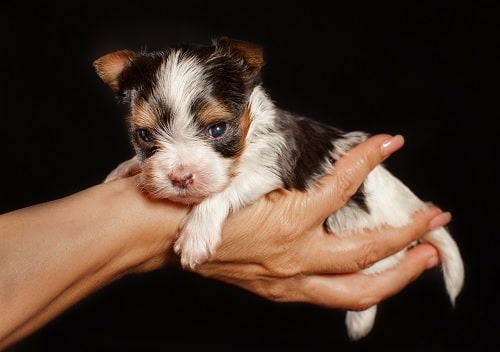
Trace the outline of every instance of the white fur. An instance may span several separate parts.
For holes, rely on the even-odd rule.
[[[396,227],[403,226],[409,223],[412,214],[426,205],[398,179],[382,166],[377,166],[369,175],[365,181],[365,190],[367,203],[372,211],[369,215],[348,207],[341,208],[336,212],[334,220],[328,223],[333,232],[339,234],[343,230],[355,230],[354,225],[360,230],[365,227],[372,228],[385,224]],[[422,240],[431,243],[439,250],[444,274],[445,284],[451,303],[453,304],[463,285],[464,277],[464,269],[462,260],[456,243],[444,227],[426,233]],[[375,320],[376,310],[372,307],[364,311],[354,312],[348,312],[346,316],[346,324],[349,336],[353,339],[358,339],[367,335],[371,330]],[[405,249],[376,263],[362,272],[366,274],[375,274],[380,273],[395,265],[403,258]]]
[[[178,51],[168,56],[168,60],[164,63],[158,73],[158,77],[159,87],[156,91],[154,96],[159,102],[163,102],[173,110],[174,115],[179,116],[174,121],[178,124],[183,124],[190,123],[191,120],[189,103],[193,101],[203,88],[199,84],[195,84],[203,77],[203,68],[194,57],[188,58],[181,58],[181,53]],[[170,130],[174,132],[183,132],[183,126],[176,126]]]
[[[377,311],[377,307],[376,305],[362,311],[348,311],[346,314],[345,322],[348,329],[348,336],[353,340],[358,340],[364,337],[371,331],[374,324]]]

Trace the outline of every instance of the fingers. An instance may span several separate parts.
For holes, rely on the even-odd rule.
[[[436,266],[439,262],[437,250],[431,245],[421,244],[409,250],[403,260],[396,266],[380,274],[374,275],[367,275],[360,273],[333,276],[325,275],[321,276],[315,275],[305,278],[300,291],[304,294],[303,301],[333,308],[340,308],[352,310],[362,310],[374,305],[396,294],[422,274],[426,270]]]
[[[263,279],[243,280],[236,280],[232,283],[248,290],[269,300],[279,302],[303,302],[335,309],[364,310],[388,298],[397,294],[417,278],[426,270],[439,265],[439,258],[436,248],[429,244],[421,244],[407,251],[405,257],[394,267],[376,275],[367,275],[360,272],[341,275],[305,275],[276,280]]]
[[[404,143],[403,137],[399,135],[393,137],[387,134],[380,134],[368,138],[367,140],[353,148],[344,156],[335,162],[333,172],[323,177],[319,182],[319,187],[315,188],[310,191],[312,195],[307,198],[306,202],[312,203],[305,205],[312,207],[309,209],[318,209],[317,215],[318,219],[325,218],[331,213],[345,204],[355,193],[371,171],[393,153],[402,147]]]
[[[325,233],[319,236],[309,236],[303,246],[309,250],[300,252],[300,257],[296,259],[305,263],[304,273],[344,273],[355,272],[366,268],[378,261],[403,249],[413,242],[417,240],[425,233],[434,228],[446,225],[451,220],[451,214],[443,212],[435,206],[430,206],[414,214],[411,224],[398,228],[388,227],[364,231],[360,233],[341,237]]]

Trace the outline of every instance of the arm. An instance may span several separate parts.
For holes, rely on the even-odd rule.
[[[173,203],[151,201],[138,191],[135,178],[128,178],[109,183],[98,185],[64,198],[0,215],[0,310],[2,317],[0,321],[0,348],[27,335],[79,300],[114,280],[128,273],[155,269],[177,259],[173,256],[168,256],[177,226],[186,212],[184,208]]]
[[[304,301],[336,308],[359,308],[374,304],[396,293],[421,274],[425,269],[438,263],[436,250],[427,244],[416,247],[399,266],[381,275],[369,278],[362,274],[332,275],[338,273],[350,273],[399,250],[421,236],[427,228],[447,224],[450,216],[433,207],[416,215],[414,224],[403,229],[390,229],[346,239],[325,235],[321,224],[328,214],[343,204],[356,189],[370,170],[403,144],[397,138],[385,148],[381,146],[388,136],[380,135],[368,140],[337,162],[335,175],[327,176],[314,194],[278,191],[231,216],[224,228],[222,245],[213,262],[200,266],[198,273],[237,285],[270,299],[284,301]],[[184,207],[171,202],[150,200],[137,189],[135,176],[95,186],[64,198],[0,215],[0,312],[0,350],[30,334],[82,298],[126,274],[154,270],[166,265],[179,266],[179,261],[172,248],[178,226],[187,212]],[[286,226],[280,221],[283,216],[287,217]]]

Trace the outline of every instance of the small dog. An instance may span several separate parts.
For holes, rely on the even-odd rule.
[[[268,95],[262,85],[261,70],[264,64],[262,48],[258,45],[244,41],[221,37],[213,40],[211,45],[182,44],[157,52],[138,52],[124,50],[106,54],[93,62],[98,75],[130,109],[127,118],[131,141],[137,153],[133,158],[121,164],[107,176],[106,181],[140,172],[140,186],[153,197],[165,198],[190,205],[190,211],[181,227],[173,249],[180,255],[182,266],[192,269],[211,258],[221,242],[221,229],[228,214],[253,202],[270,191],[280,188],[306,190],[322,176],[332,171],[332,163],[353,147],[367,138],[365,132],[347,132],[278,108]],[[332,214],[325,223],[326,228],[333,233],[383,225],[400,226],[407,224],[413,213],[426,205],[383,166],[377,166],[370,174],[356,194],[345,206]],[[464,283],[464,268],[458,246],[444,227],[426,233],[423,239],[439,249],[447,292],[453,305]],[[366,336],[372,329],[376,313],[376,306],[363,311],[347,311],[346,321],[349,337],[354,340]],[[367,274],[379,273],[396,264],[406,252],[402,251],[362,271]]]

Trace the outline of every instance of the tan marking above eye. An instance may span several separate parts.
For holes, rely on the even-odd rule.
[[[157,119],[153,111],[148,103],[142,100],[138,100],[134,105],[132,109],[131,122],[137,126],[141,126],[143,128],[154,128],[157,124]]]
[[[206,104],[198,111],[197,116],[201,124],[206,125],[211,125],[228,117],[230,113],[228,109],[221,102],[216,101]]]

